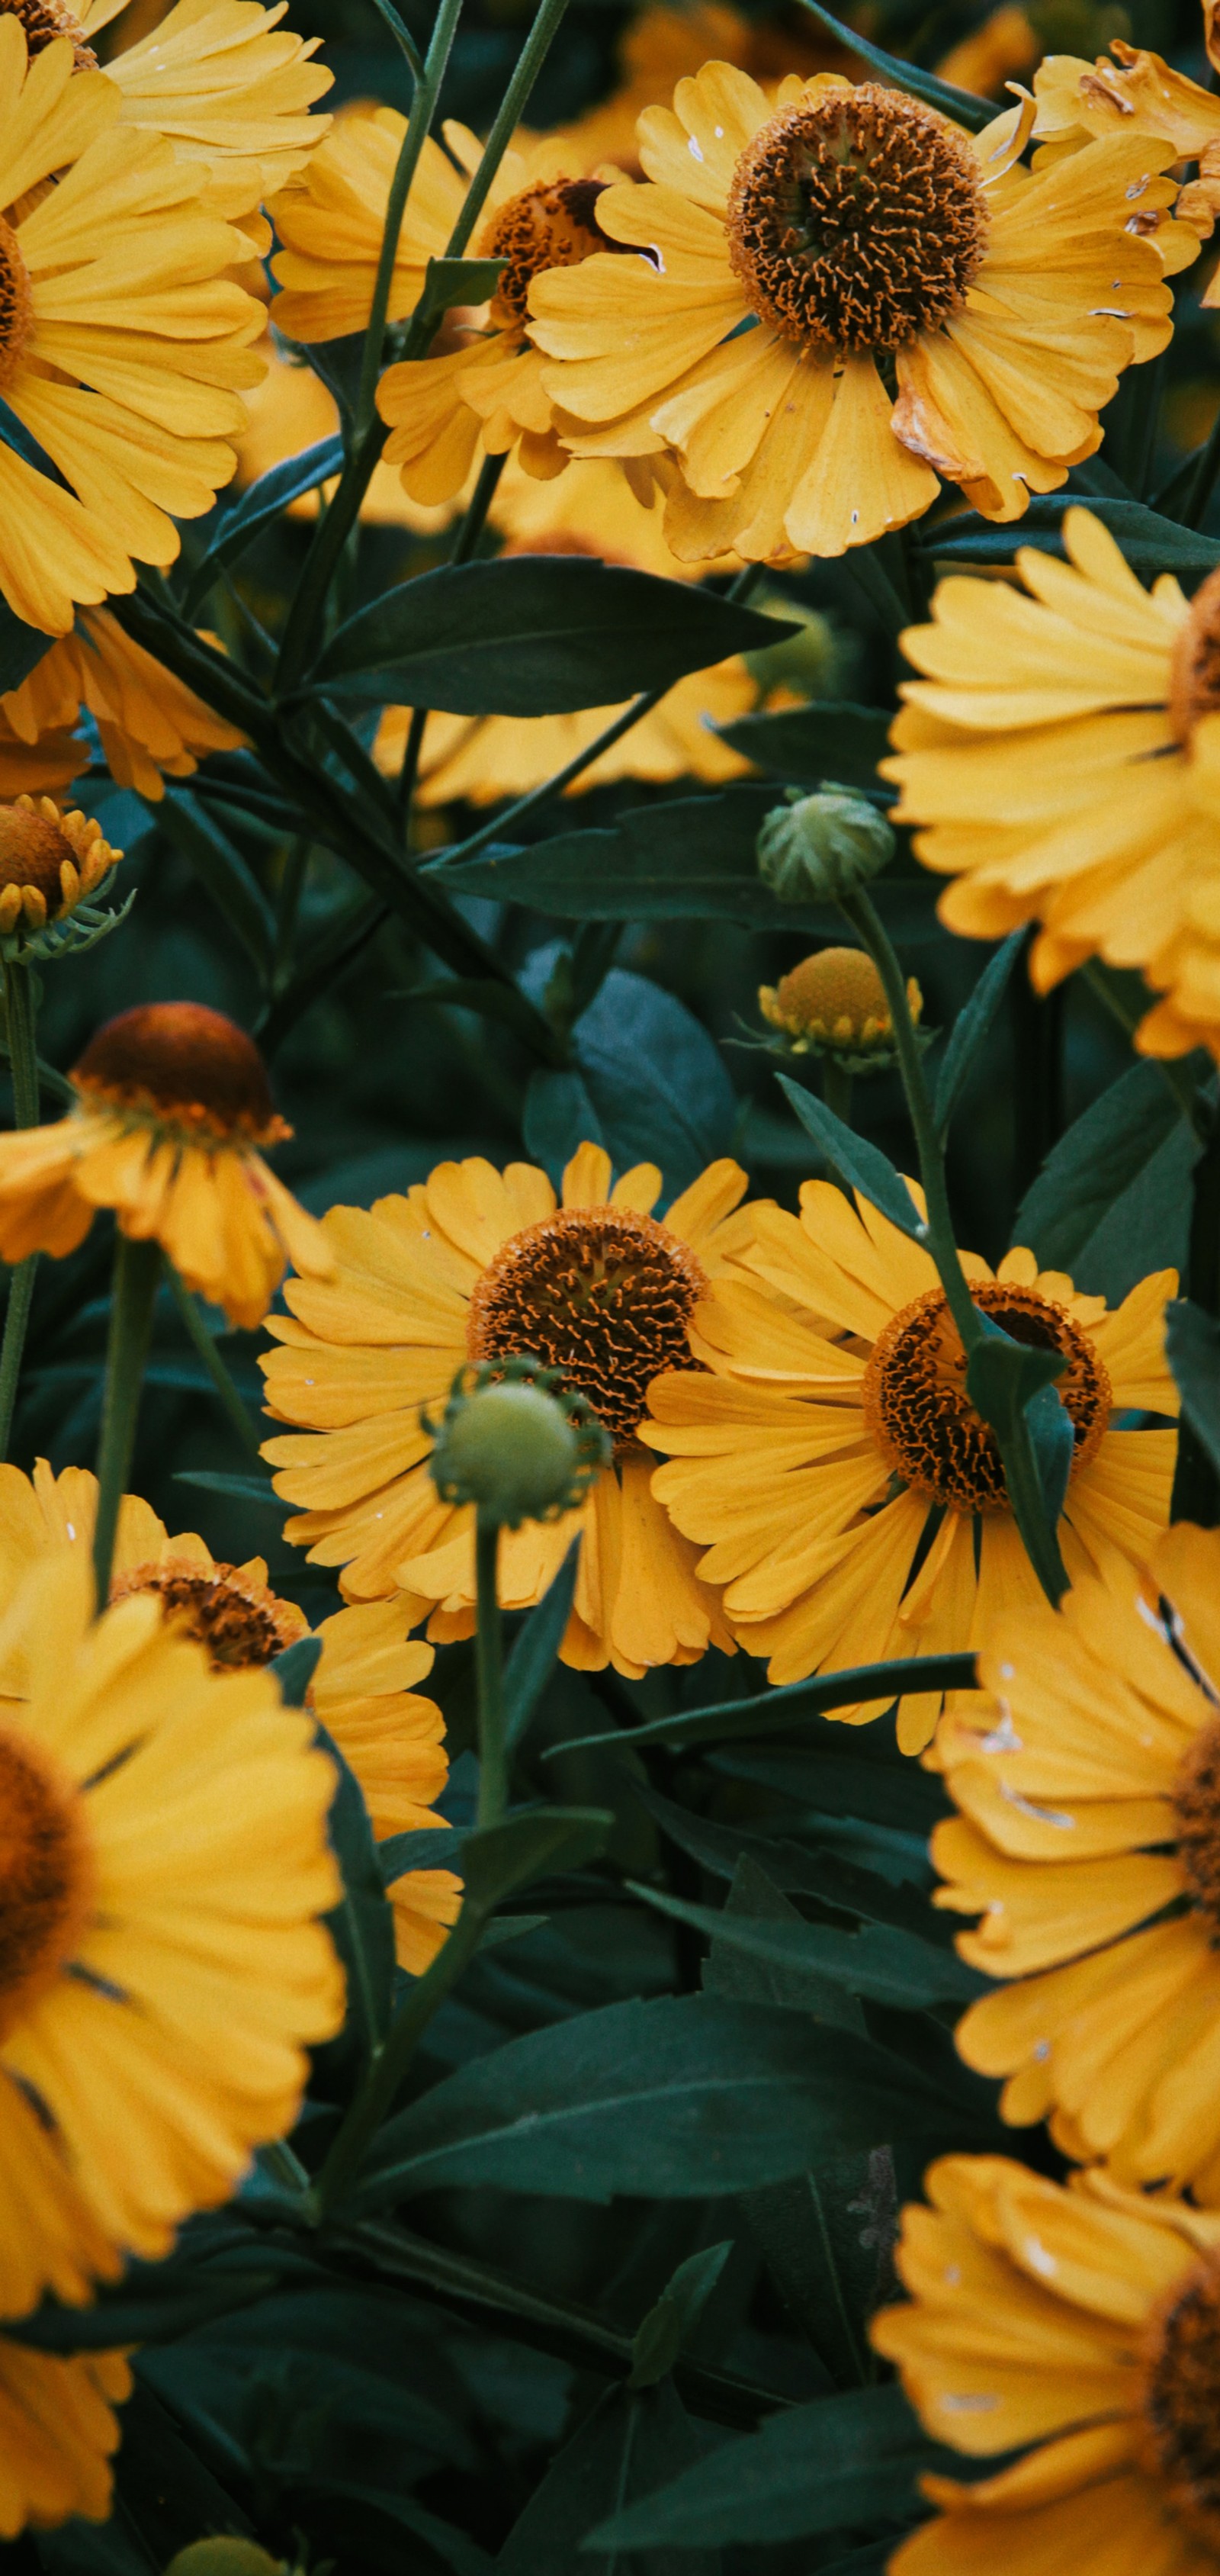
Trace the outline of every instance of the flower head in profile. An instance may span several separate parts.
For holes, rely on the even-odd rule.
[[[120,916],[98,911],[93,901],[124,854],[106,842],[97,819],[77,810],[63,811],[50,797],[21,795],[10,805],[0,804],[0,954],[16,957],[53,954],[58,946],[86,943]]]
[[[1220,99],[1155,54],[1115,39],[1110,46],[1111,61],[1100,55],[1093,63],[1068,55],[1048,54],[1034,75],[1036,167],[1051,166],[1091,141],[1119,133],[1142,134],[1172,144],[1178,161],[1196,164],[1195,176],[1182,187],[1171,220],[1163,214],[1147,228],[1170,274],[1195,258],[1198,241],[1210,238],[1220,204]],[[1200,297],[1205,308],[1220,302],[1220,286],[1213,276]],[[1208,9],[1204,13],[1213,64],[1219,60]]]
[[[770,1205],[754,1209],[751,1236],[700,1317],[700,1340],[711,1372],[658,1380],[640,1437],[666,1457],[653,1489],[685,1536],[700,1545],[699,1574],[724,1590],[724,1609],[739,1643],[770,1658],[769,1677],[778,1683],[891,1658],[963,1650],[977,1642],[1002,1604],[1033,1604],[1041,1595],[1008,1504],[998,1444],[966,1393],[964,1354],[930,1255],[861,1198],[857,1210],[836,1186],[805,1183],[798,1218]],[[1163,1311],[1177,1275],[1146,1278],[1114,1312],[1018,1247],[993,1271],[976,1255],[960,1256],[976,1304],[1016,1339],[1063,1354],[1058,1390],[1074,1425],[1074,1461],[1058,1537],[1070,1572],[1144,1555],[1168,1517],[1176,1433],[1116,1427],[1128,1408],[1176,1414],[1177,1396],[1164,1354]],[[911,1694],[899,1706],[899,1741],[907,1752],[922,1749],[937,1722],[940,1693]],[[878,1715],[884,1701],[837,1714],[856,1721]]]
[[[131,2392],[132,2376],[125,2356],[117,2351],[65,2357],[31,2348],[0,2334],[0,2539],[11,2542],[24,2528],[50,2529],[75,2516],[96,2523],[108,2520],[113,2500],[112,2458],[121,2438],[114,2410]]]
[[[907,2396],[933,2438],[977,2460],[1019,2454],[976,2483],[929,2475],[922,2486],[939,2513],[901,2544],[889,2562],[890,2576],[978,2576],[986,2567],[1020,2576],[1209,2576],[1220,2558],[1220,2219],[1176,2200],[1124,2194],[1095,2172],[1073,2176],[1068,2189],[1002,2157],[951,2156],[933,2165],[925,2178],[930,2207],[907,2207],[896,2262],[910,2303],[884,2310],[870,2328],[875,2348],[896,2364]]]
[[[0,395],[57,470],[56,480],[7,444],[0,447],[0,590],[18,616],[52,635],[68,632],[76,606],[133,589],[136,561],[168,566],[181,550],[178,522],[205,514],[234,469],[233,439],[245,422],[240,393],[262,372],[248,345],[262,328],[262,307],[225,274],[249,244],[202,203],[203,165],[181,161],[160,134],[121,126],[121,93],[101,70],[75,70],[72,45],[61,35],[29,57],[20,18],[0,12]]]
[[[11,779],[10,793],[54,793],[88,765],[91,750],[78,728],[86,712],[96,724],[107,766],[116,785],[134,790],[154,803],[164,796],[164,777],[187,778],[210,752],[239,748],[245,738],[127,634],[109,609],[83,610],[73,631],[55,641],[22,684],[0,696],[0,794]]]
[[[1090,144],[1052,172],[1032,175],[1018,164],[1035,110],[1028,100],[973,137],[905,93],[828,74],[782,82],[776,108],[744,72],[713,61],[640,120],[640,154],[651,185],[616,185],[598,201],[598,224],[627,255],[537,277],[530,290],[531,336],[553,361],[541,378],[572,452],[656,458],[668,484],[667,534],[676,552],[694,561],[730,548],[755,561],[838,554],[922,515],[948,479],[989,517],[1012,520],[1100,445],[1099,415],[1129,363],[1154,355],[1168,341],[1170,301],[1159,256],[1137,227],[1172,203],[1171,146],[1142,135]]]
[[[263,1061],[252,1040],[223,1015],[196,1003],[145,1004],[122,1014],[97,1033],[71,1075],[77,1102],[61,1121],[0,1137],[0,1258],[15,1264],[37,1249],[62,1257],[81,1243],[99,1207],[113,1208],[121,1231],[137,1240],[157,1239],[187,1284],[222,1307],[233,1324],[260,1323],[289,1261],[310,1275],[329,1276],[334,1266],[323,1232],[272,1173],[258,1148],[277,1143],[292,1132],[274,1111]]]
[[[270,1412],[305,1431],[266,1444],[278,1492],[303,1509],[284,1534],[321,1563],[343,1567],[342,1586],[351,1600],[376,1599],[401,1586],[436,1642],[472,1633],[475,1606],[474,1509],[442,1500],[429,1471],[434,1438],[421,1416],[436,1417],[460,1364],[529,1356],[556,1370],[588,1402],[612,1440],[614,1454],[577,1510],[547,1524],[529,1523],[501,1537],[498,1579],[505,1606],[522,1609],[541,1598],[577,1536],[581,1541],[574,1605],[562,1651],[568,1663],[638,1675],[653,1664],[694,1662],[710,1644],[731,1645],[715,1591],[694,1576],[694,1552],[650,1496],[651,1461],[639,1442],[651,1383],[659,1373],[699,1366],[701,1302],[749,1228],[744,1175],[732,1162],[714,1164],[657,1219],[650,1214],[662,1187],[656,1166],[638,1165],[613,1184],[605,1151],[586,1144],[566,1167],[560,1204],[543,1171],[519,1163],[501,1173],[481,1159],[439,1165],[426,1183],[364,1211],[335,1207],[323,1221],[338,1273],[332,1284],[293,1279],[285,1292],[291,1315],[269,1325],[281,1347],[264,1359]]]
[[[775,987],[762,986],[757,997],[763,1019],[786,1039],[791,1054],[829,1054],[851,1074],[881,1069],[894,1063],[893,1024],[877,967],[864,951],[844,947],[827,947],[807,957],[786,973]],[[907,984],[907,997],[913,1021],[918,1023],[922,1010],[922,994],[915,978]]]
[[[915,850],[927,867],[952,879],[938,907],[950,929],[991,939],[1030,919],[1042,924],[1030,956],[1033,981],[1045,991],[1095,953],[1117,967],[1138,967],[1160,998],[1141,1024],[1136,1041],[1148,1053],[1171,1056],[1205,1043],[1220,1051],[1220,577],[1209,575],[1189,603],[1169,573],[1144,590],[1111,535],[1091,513],[1074,506],[1063,517],[1067,564],[1038,549],[1022,548],[1015,559],[1024,590],[954,575],[937,586],[930,624],[906,631],[903,648],[921,677],[905,683],[883,773],[899,784],[898,820],[916,825]]]
[[[937,1829],[938,1904],[981,1919],[957,1944],[970,1961],[1004,1983],[970,2007],[957,2033],[962,2055],[987,2074],[1007,2077],[1004,2114],[1018,2123],[1051,2115],[1053,2134],[1072,2156],[1107,2159],[1126,2183],[1173,2182],[1220,2203],[1220,2113],[1213,2071],[1220,2048],[1220,1636],[1216,1608],[1220,1537],[1180,1524],[1160,1539],[1143,1574],[1112,1564],[1107,1577],[1080,1578],[1058,1614],[1037,1607],[1015,1619],[999,1608],[984,1634],[979,1676],[993,1695],[990,1714],[944,1720],[935,1752],[959,1814]]]
[[[343,1980],[322,1916],[337,1900],[340,1881],[326,1838],[335,1767],[314,1747],[312,1720],[282,1703],[274,1676],[257,1671],[215,1673],[198,1643],[172,1632],[155,1597],[125,1598],[94,1620],[88,1551],[63,1546],[32,1567],[7,1599],[0,1634],[0,2174],[7,2217],[0,2239],[0,2305],[8,2318],[26,2314],[48,2287],[70,2302],[86,2298],[91,2277],[117,2275],[125,2252],[163,2256],[184,2216],[229,2198],[255,2147],[292,2127],[302,2097],[308,2045],[332,2035],[343,2017]]]

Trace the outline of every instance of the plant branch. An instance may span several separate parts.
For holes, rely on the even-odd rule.
[[[36,1005],[29,967],[17,960],[6,961],[3,972],[7,1039],[11,1071],[15,1127],[22,1131],[38,1125],[40,1113],[39,1073],[35,1037]],[[36,1251],[16,1265],[11,1275],[0,1354],[0,1461],[7,1458],[39,1258]]]

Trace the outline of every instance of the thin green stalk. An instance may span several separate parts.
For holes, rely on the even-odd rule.
[[[1200,453],[1183,512],[1184,523],[1193,528],[1200,527],[1207,511],[1220,469],[1220,409]]]
[[[261,1463],[261,1433],[237,1389],[203,1317],[197,1300],[171,1263],[166,1263],[166,1274],[169,1288],[188,1337],[209,1375],[221,1406],[240,1444],[248,1456]]]
[[[421,82],[425,76],[425,66],[409,30],[389,0],[372,0],[374,5],[406,60],[416,83]]]
[[[313,846],[307,835],[298,835],[291,844],[285,857],[278,893],[271,981],[273,991],[278,991],[287,980],[290,972],[298,918]]]
[[[484,458],[470,502],[464,514],[448,561],[455,568],[470,561],[484,529],[488,512],[507,461],[508,451]],[[412,712],[397,791],[399,808],[406,820],[409,834],[411,810],[429,712],[428,707],[416,707]]]
[[[341,2197],[396,2096],[423,2032],[478,1949],[486,1918],[482,1909],[466,1898],[457,1921],[426,1973],[413,1984],[383,2044],[372,2055],[364,2081],[352,2102],[324,2162],[307,2205],[311,2218],[320,2223]]]
[[[507,1761],[503,1691],[503,1641],[497,1575],[500,1529],[498,1521],[479,1511],[476,1527],[476,1583],[477,1605],[476,1660],[480,1773],[475,1825],[480,1829],[500,1822],[507,1808]]]
[[[828,1055],[822,1061],[822,1091],[825,1104],[844,1124],[850,1126],[853,1088],[852,1076],[836,1058]]]
[[[568,5],[568,0],[542,0],[484,146],[484,151],[446,248],[446,257],[457,258],[464,254],[505,152],[522,117],[535,84]]]
[[[107,1605],[120,1506],[129,1476],[162,1258],[160,1245],[154,1240],[132,1240],[120,1231],[116,1235],[102,1419],[97,1458],[98,1496],[94,1548],[96,1598],[99,1610]]]
[[[4,965],[4,986],[8,1048],[12,1081],[15,1127],[26,1130],[39,1124],[40,1094],[36,1047],[34,991],[28,967],[14,960]],[[35,1284],[39,1254],[33,1253],[15,1267],[11,1277],[0,1355],[0,1459],[7,1459],[14,1411]]]
[[[360,378],[353,415],[353,444],[358,448],[373,421],[391,289],[407,199],[431,125],[461,12],[462,0],[442,0],[420,80],[419,78],[389,192],[369,319],[364,340]]]

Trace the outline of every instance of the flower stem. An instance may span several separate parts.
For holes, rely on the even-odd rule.
[[[358,449],[373,421],[389,302],[405,207],[433,117],[461,11],[461,0],[442,0],[422,74],[417,85],[389,191],[369,320],[364,338],[360,380],[354,409],[353,444]]]
[[[472,559],[485,525],[489,509],[508,458],[506,450],[499,455],[485,455],[469,505],[462,520],[448,560],[451,568],[462,566]],[[429,710],[425,705],[413,709],[405,747],[403,765],[398,784],[398,803],[410,830],[410,817]]]
[[[327,2216],[358,2169],[366,2151],[400,2087],[421,2036],[478,1949],[487,1918],[486,1910],[466,1897],[457,1921],[424,1975],[413,1984],[382,2046],[373,2053],[363,2082],[340,2125],[306,2205],[308,2214],[318,2223]]]
[[[36,1050],[34,993],[28,967],[14,960],[4,963],[4,987],[7,1038],[12,1080],[15,1127],[20,1130],[38,1125],[40,1108],[38,1065]],[[0,1354],[0,1459],[7,1459],[15,1405],[34,1290],[39,1255],[33,1252],[12,1271]]]
[[[188,1337],[208,1373],[222,1408],[242,1448],[252,1459],[261,1463],[261,1433],[240,1394],[218,1350],[215,1337],[208,1329],[198,1302],[172,1264],[166,1263],[167,1282]]]
[[[100,1611],[108,1601],[119,1510],[129,1475],[161,1264],[161,1247],[155,1240],[134,1240],[119,1231],[116,1238],[101,1429],[97,1457],[98,1499],[94,1543],[96,1600]]]
[[[825,1104],[844,1125],[851,1125],[852,1089],[852,1075],[832,1056],[826,1056],[822,1064],[822,1091]]]
[[[476,1523],[476,1572],[477,1606],[476,1657],[480,1774],[476,1821],[478,1829],[500,1822],[507,1807],[507,1761],[504,1718],[502,1624],[497,1578],[500,1523],[480,1511]]]

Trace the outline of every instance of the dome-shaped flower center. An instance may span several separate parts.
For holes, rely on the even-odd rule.
[[[606,182],[582,178],[535,184],[503,204],[485,230],[479,243],[479,257],[505,259],[494,303],[496,318],[503,323],[523,324],[528,313],[528,293],[531,280],[544,270],[578,264],[595,251],[617,249],[597,225],[595,206]]]
[[[1220,2552],[1220,2267],[1214,2259],[1201,2262],[1160,2315],[1153,2331],[1143,2392],[1143,2415],[1147,2464],[1159,2477],[1168,2508],[1210,2553]]]
[[[307,1623],[298,1609],[242,1575],[237,1567],[218,1562],[209,1569],[184,1558],[150,1562],[118,1574],[111,1587],[112,1602],[133,1593],[154,1592],[160,1596],[165,1611],[207,1650],[215,1670],[241,1670],[264,1666],[307,1631]]]
[[[30,280],[16,231],[0,216],[0,395],[4,394],[14,378],[33,330],[33,298]]]
[[[71,1073],[73,1084],[84,1096],[211,1140],[271,1143],[291,1132],[274,1112],[264,1063],[253,1040],[225,1016],[202,1005],[183,1002],[140,1006],[120,1015],[100,1029]]]
[[[1174,1784],[1173,1801],[1179,1859],[1190,1898],[1205,1919],[1212,1944],[1220,1949],[1220,1717],[1204,1724],[1181,1762]]]
[[[651,1217],[610,1207],[561,1211],[510,1238],[474,1286],[468,1318],[468,1350],[475,1361],[528,1354],[561,1371],[566,1382],[585,1396],[621,1452],[647,1413],[647,1389],[658,1374],[697,1367],[689,1345],[688,1324],[708,1281],[691,1249]]]
[[[966,1354],[940,1288],[926,1292],[897,1314],[878,1339],[866,1368],[862,1391],[865,1421],[885,1461],[907,1486],[952,1509],[972,1514],[1008,1509],[1001,1454],[993,1431],[977,1412],[966,1390]],[[1014,1339],[1032,1347],[1060,1351],[1068,1362],[1055,1387],[1073,1423],[1076,1442],[1074,1472],[1092,1457],[1105,1431],[1112,1398],[1108,1373],[1089,1339],[1062,1309],[1033,1289],[1002,1281],[972,1285],[973,1300]]]
[[[24,28],[28,54],[31,59],[40,53],[55,39],[66,37],[72,44],[76,69],[97,69],[97,56],[85,39],[80,23],[70,10],[58,0],[0,0],[0,14],[15,16]]]
[[[885,1048],[893,1034],[888,1003],[875,965],[863,951],[833,946],[805,959],[782,978],[776,988],[761,987],[758,1000],[765,1020],[797,1040],[856,1051]],[[913,1017],[918,1020],[923,1005],[918,984],[911,978],[907,990]]]
[[[1220,710],[1220,570],[1210,573],[1193,598],[1189,614],[1178,635],[1171,664],[1169,707],[1170,723],[1179,743],[1187,744],[1198,720]]]
[[[844,351],[889,350],[933,329],[960,310],[985,252],[987,213],[976,161],[966,141],[932,111],[896,92],[869,83],[782,110],[762,126],[738,159],[729,192],[727,224],[730,262],[756,312],[787,338]]]
[[[47,909],[54,910],[62,900],[61,872],[65,864],[75,868],[77,854],[49,798],[40,807],[27,797],[19,803],[0,807],[0,886],[31,887],[42,895]]]
[[[88,1911],[93,1887],[93,1872],[78,1802],[69,1783],[59,1781],[33,1748],[8,1729],[0,1728],[0,2039],[10,2029],[70,1955]]]

